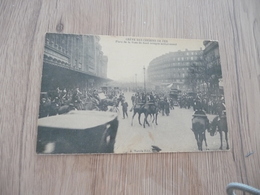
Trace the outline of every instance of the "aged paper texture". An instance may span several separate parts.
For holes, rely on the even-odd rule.
[[[46,34],[43,64],[41,93],[38,124],[37,153],[42,154],[71,154],[94,153],[141,153],[164,152],[191,152],[225,150],[229,149],[226,110],[218,42],[209,40],[194,40],[142,37],[127,37],[96,35],[85,35],[53,34]]]

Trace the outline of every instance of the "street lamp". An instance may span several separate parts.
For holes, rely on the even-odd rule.
[[[145,74],[145,66],[143,67],[144,73],[144,91],[146,94],[146,87]]]

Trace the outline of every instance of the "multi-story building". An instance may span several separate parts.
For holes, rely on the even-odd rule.
[[[219,45],[217,41],[204,41],[203,43],[205,47],[205,48],[203,52],[204,58],[206,60],[207,64],[208,67],[219,66],[220,66],[220,60],[219,49]]]
[[[171,85],[172,88],[180,89],[181,90],[185,90],[186,88],[185,83],[184,85],[185,79],[186,75],[187,76],[190,65],[195,64],[197,65],[200,64],[203,58],[203,52],[202,48],[199,50],[189,50],[173,52],[168,53],[158,57],[152,60],[149,64],[147,71],[148,77],[148,81],[154,85],[160,86],[165,85]]]
[[[204,51],[203,52],[204,57],[207,67],[208,71],[209,69],[211,73],[212,71],[212,76],[211,76],[209,81],[210,89],[211,90],[210,93],[219,95],[224,93],[223,91],[223,87],[222,82],[220,87],[220,80],[221,82],[222,80],[222,75],[219,50],[219,45],[217,41],[204,41],[203,43],[205,47]]]
[[[44,56],[43,60],[43,64],[42,91],[48,90],[59,87],[62,88],[71,88],[76,87],[85,88],[97,86],[108,80],[107,77],[107,66],[108,58],[103,55],[102,49],[99,43],[100,38],[97,36],[76,35],[54,34],[46,34]]]

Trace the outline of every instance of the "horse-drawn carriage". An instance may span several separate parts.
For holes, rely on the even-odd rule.
[[[181,90],[175,89],[171,89],[169,93],[169,96],[171,100],[171,106],[177,106],[180,104],[178,103],[180,92],[181,94]]]
[[[47,117],[38,119],[38,126],[37,147],[37,153],[53,154],[64,153],[62,154],[71,153],[114,153],[114,145],[118,127],[118,123],[117,114],[109,112],[87,111],[72,111],[66,114]]]

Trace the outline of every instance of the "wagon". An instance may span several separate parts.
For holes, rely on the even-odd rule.
[[[117,114],[109,112],[87,111],[72,111],[66,114],[47,117],[38,119],[38,126],[37,145],[36,152],[39,154],[61,154],[84,153],[114,153],[114,145],[118,127],[118,123]]]

